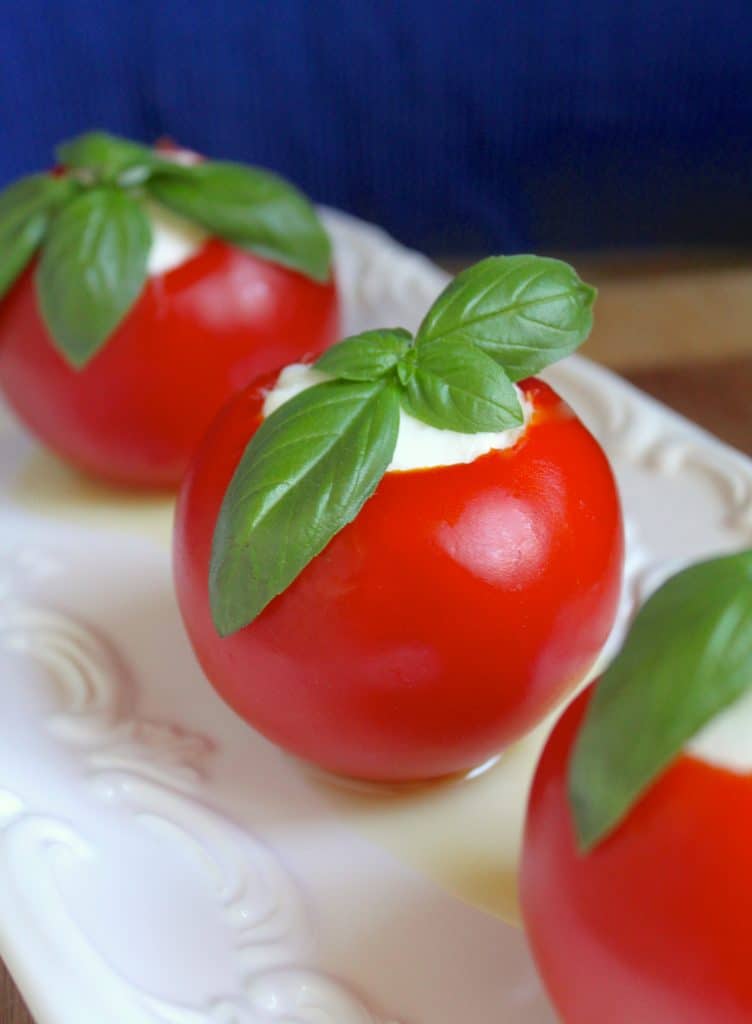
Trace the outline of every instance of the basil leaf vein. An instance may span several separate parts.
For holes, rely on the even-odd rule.
[[[398,363],[409,347],[411,340],[410,332],[400,328],[367,331],[345,339],[328,349],[315,364],[316,368],[330,375],[341,379],[370,381],[379,379],[389,373]]]
[[[449,338],[432,342],[424,342],[416,347],[414,360],[410,363],[402,400],[403,408],[411,415],[437,428],[467,433],[502,431],[523,424],[523,414],[515,388],[501,367],[475,345]]]
[[[399,399],[396,389],[385,381],[371,382],[329,381],[304,390],[265,419],[247,446],[223,500],[214,535],[209,581],[210,603],[215,626],[222,637],[247,626],[359,512],[386,472],[396,445],[399,422]]]
[[[571,266],[558,260],[530,255],[489,257],[458,275],[438,298],[427,314],[418,331],[417,343],[442,340],[460,340],[474,343],[502,366],[511,380],[515,381],[534,374],[572,352],[586,339],[592,327],[592,306],[596,295],[595,290],[581,281]]]

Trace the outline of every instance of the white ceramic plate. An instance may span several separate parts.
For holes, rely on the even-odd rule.
[[[394,794],[337,790],[251,732],[222,705],[201,676],[182,632],[171,588],[168,544],[171,509],[166,501],[129,498],[78,478],[44,454],[7,419],[0,437],[1,553],[0,667],[0,950],[39,1024],[159,1024],[544,1024],[553,1021],[519,931],[491,911],[513,914],[513,877],[525,789],[541,735],[511,752],[487,775],[459,786]],[[752,463],[602,370],[574,357],[548,374],[604,443],[617,470],[629,521],[630,559],[621,627],[634,604],[671,568],[691,558],[752,543]],[[398,322],[412,328],[446,279],[434,266],[366,225],[329,213],[351,330]]]

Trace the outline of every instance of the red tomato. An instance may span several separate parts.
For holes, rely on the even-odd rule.
[[[622,520],[614,480],[602,450],[569,409],[546,385],[533,379],[522,385],[535,407],[534,422],[514,449],[490,453],[467,465],[387,474],[359,514],[249,626],[222,640],[216,633],[209,611],[208,574],[212,537],[221,501],[244,448],[260,420],[263,388],[251,386],[218,417],[194,458],[179,499],[175,537],[176,586],[184,620],[199,660],[218,693],[254,727],[292,752],[336,772],[380,781],[432,778],[474,767],[520,736],[556,704],[592,663],[611,628],[620,588],[622,561]]]
[[[172,488],[179,482],[194,448],[215,414],[233,393],[260,374],[321,351],[337,339],[339,326],[337,289],[333,280],[323,285],[213,238],[188,260],[172,270],[149,278],[135,306],[103,347],[81,371],[74,370],[54,348],[39,313],[32,268],[26,271],[0,305],[0,386],[22,421],[49,447],[83,469],[125,484]]]
[[[746,1024],[752,1021],[752,974],[749,959],[752,948],[752,779],[682,755],[640,800],[619,828],[586,856],[577,854],[566,792],[566,776],[570,754],[590,695],[586,692],[567,711],[552,734],[539,765],[530,800],[520,889],[525,920],[541,974],[565,1024]]]

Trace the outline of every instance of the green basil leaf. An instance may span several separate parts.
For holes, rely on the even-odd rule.
[[[752,550],[695,565],[670,579],[649,599],[638,614],[622,650],[598,683],[575,747],[569,770],[569,795],[579,843],[583,850],[590,849],[621,822],[633,805],[703,726],[752,687]]]
[[[414,362],[410,361],[402,399],[403,408],[412,416],[438,428],[467,433],[500,431],[523,424],[523,414],[514,386],[499,365],[482,351],[470,343],[451,339],[424,343],[415,349]]]
[[[368,331],[345,339],[328,349],[315,364],[316,368],[336,378],[359,381],[373,381],[385,376],[395,367],[408,348],[412,339],[409,332],[401,328]]]
[[[203,162],[174,174],[168,169],[149,180],[147,187],[157,201],[238,246],[246,248],[269,260],[298,271],[318,281],[326,281],[330,274],[331,250],[330,241],[311,203],[295,188],[273,174],[234,163]]]
[[[56,147],[56,157],[63,166],[72,169],[91,172],[95,180],[111,183],[123,179],[121,184],[134,185],[146,180],[153,168],[161,163],[158,157],[150,148],[110,134],[101,132],[90,132],[67,141]]]
[[[406,388],[409,382],[415,373],[418,353],[416,347],[410,347],[396,365],[396,374],[399,381],[403,388]]]
[[[52,223],[37,272],[37,284],[41,312],[54,342],[61,353],[73,366],[80,368],[94,355],[121,321],[139,296],[147,275],[147,262],[151,241],[151,228],[139,203],[117,188],[100,187],[85,191],[62,210]]]
[[[253,621],[274,597],[286,589],[302,570],[359,511],[386,472],[395,448],[399,424],[399,401],[396,389],[384,381],[374,382],[329,381],[306,389],[280,407],[261,424],[242,457],[223,500],[214,535],[209,584],[212,615],[219,634],[225,637]]]
[[[416,343],[440,340],[472,342],[503,366],[510,379],[514,381],[530,376],[572,352],[586,339],[592,327],[592,307],[596,294],[595,289],[583,283],[569,265],[558,260],[530,255],[489,257],[459,274],[430,308],[418,332]]]
[[[0,299],[4,296],[26,267],[44,238],[51,216],[75,191],[74,183],[65,178],[55,178],[42,173],[24,178],[0,192]]]

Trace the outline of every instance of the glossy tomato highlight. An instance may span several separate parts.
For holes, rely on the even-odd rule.
[[[250,625],[223,639],[217,634],[209,608],[208,577],[212,538],[222,499],[245,447],[260,422],[265,391],[275,380],[271,377],[248,388],[215,421],[192,462],[179,498],[175,534],[175,577],[181,610],[196,654],[217,692],[251,725],[293,753],[337,773],[375,780],[428,779],[473,768],[525,733],[579,681],[595,659],[611,628],[619,596],[623,553],[622,520],[615,482],[603,451],[565,403],[544,383],[530,379],[521,385],[535,408],[532,423],[515,447],[483,456],[468,464],[387,474],[357,516]]]

